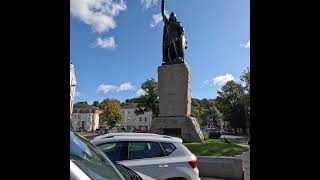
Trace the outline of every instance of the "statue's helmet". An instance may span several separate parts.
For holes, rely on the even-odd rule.
[[[171,12],[169,20],[171,22],[176,22],[177,21],[176,16],[174,12]]]

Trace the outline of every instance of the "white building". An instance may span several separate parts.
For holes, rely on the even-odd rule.
[[[74,102],[74,99],[76,95],[76,84],[77,84],[74,68],[73,64],[70,64],[70,113],[72,113],[73,106]]]
[[[89,106],[84,108],[82,107],[75,107],[73,108],[72,119],[72,124],[74,129],[76,130],[81,129],[85,131],[86,132],[93,132],[97,129],[99,128],[99,117],[100,115],[103,111],[99,109],[98,109],[94,106]]]
[[[152,120],[152,112],[147,112],[143,114],[137,115],[136,116],[135,111],[137,108],[137,104],[133,104],[135,103],[127,105],[121,108],[124,115],[124,126],[127,131],[131,132],[137,130],[141,130],[145,132],[148,132],[150,128]]]
[[[213,119],[215,118],[212,117],[207,117],[207,127],[211,128],[215,128],[213,127],[223,129],[225,124],[221,117]]]

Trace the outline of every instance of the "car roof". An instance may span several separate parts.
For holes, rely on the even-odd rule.
[[[104,142],[124,141],[147,141],[166,142],[173,142],[181,143],[183,142],[181,138],[164,135],[155,134],[149,133],[110,133],[108,134],[107,134],[95,137],[91,142],[94,144],[98,144]]]
[[[94,140],[108,138],[106,137],[117,136],[160,136],[159,134],[147,133],[140,133],[124,132],[118,132],[114,133],[110,133],[102,135],[96,136],[94,139]]]

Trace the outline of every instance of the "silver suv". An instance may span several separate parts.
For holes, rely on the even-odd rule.
[[[112,160],[120,163],[138,172],[140,172],[155,179],[162,180],[174,179],[189,180],[199,180],[199,172],[197,166],[197,157],[189,151],[182,143],[182,139],[164,135],[145,133],[110,133],[108,134],[95,137],[91,142],[95,145]]]

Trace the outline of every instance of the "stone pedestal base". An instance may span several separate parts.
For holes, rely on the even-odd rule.
[[[153,133],[172,136],[181,138],[185,142],[204,142],[204,137],[197,121],[194,117],[181,116],[179,117],[158,117],[153,120],[150,128],[150,132]]]

